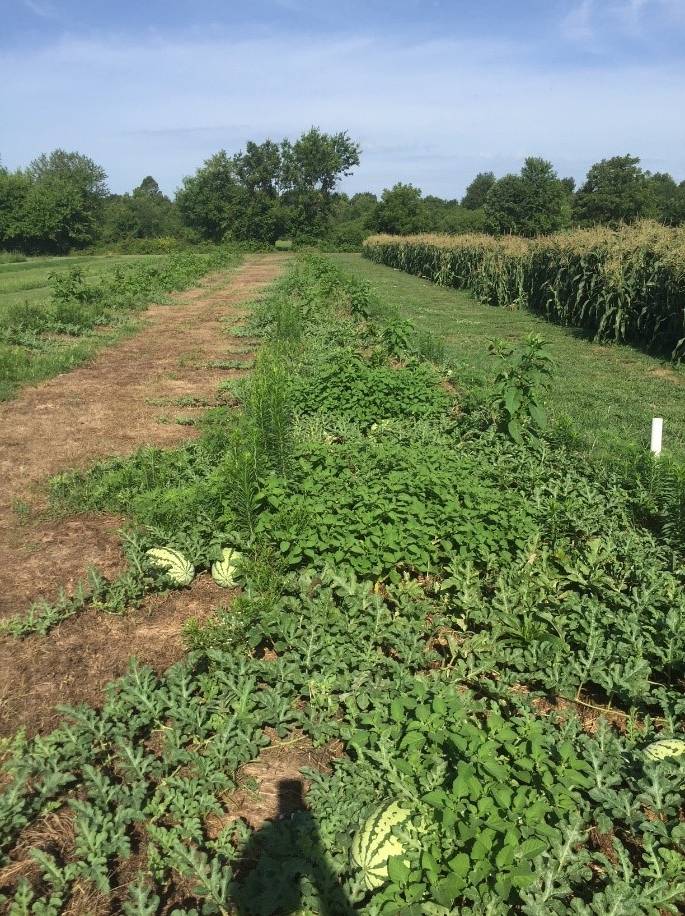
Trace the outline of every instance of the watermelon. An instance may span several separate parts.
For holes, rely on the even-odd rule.
[[[667,758],[677,757],[685,754],[685,740],[673,738],[661,739],[649,745],[645,750],[645,755],[649,760],[658,761]]]
[[[236,585],[236,580],[238,568],[242,559],[242,554],[233,548],[224,548],[222,551],[222,558],[214,563],[211,568],[211,573],[214,580],[218,585],[224,588],[230,588]]]
[[[183,554],[172,548],[150,548],[146,553],[151,566],[164,572],[173,583],[180,586],[187,586],[192,582],[195,572],[193,565],[187,560]]]
[[[361,870],[365,887],[369,890],[377,889],[388,880],[388,862],[391,857],[402,855],[405,851],[402,841],[393,831],[397,827],[409,824],[410,812],[401,806],[398,801],[394,800],[385,803],[366,819],[355,835],[351,847],[351,863]]]

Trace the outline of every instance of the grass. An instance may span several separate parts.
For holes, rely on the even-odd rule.
[[[475,398],[456,411],[440,366],[421,362],[422,335],[403,331],[393,312],[322,258],[306,258],[258,303],[248,329],[263,339],[253,373],[242,383],[242,409],[209,411],[200,422],[201,436],[177,449],[147,449],[56,478],[51,495],[65,507],[122,512],[137,526],[125,540],[129,569],[113,584],[93,574],[87,588],[3,623],[8,639],[46,632],[87,605],[118,612],[171,582],[150,564],[148,549],[166,544],[182,552],[196,571],[208,570],[227,548],[236,552],[239,592],[215,598],[216,616],[187,626],[187,658],[161,676],[134,664],[125,678],[107,688],[100,711],[81,706],[49,737],[6,741],[0,776],[0,862],[6,877],[0,898],[11,913],[84,912],[82,886],[97,888],[103,913],[388,914],[674,914],[685,895],[683,680],[683,569],[633,515],[633,498],[605,467],[595,467],[553,440],[510,441],[493,412],[487,424]],[[285,788],[302,787],[301,775],[310,781],[305,811],[286,803]],[[379,813],[391,799],[404,824],[380,826]],[[53,845],[59,816],[69,842]],[[366,851],[378,856],[372,883]],[[277,796],[278,817],[264,806]]]
[[[213,253],[186,252],[167,256],[153,255],[86,256],[55,258],[36,258],[17,262],[7,259],[0,260],[0,401],[10,398],[21,385],[40,381],[73,368],[87,360],[101,347],[112,343],[136,329],[136,314],[151,301],[163,301],[168,292],[187,287],[212,268],[230,266],[238,260],[238,253],[218,250]],[[49,278],[55,274],[62,277],[57,289]],[[74,267],[82,273],[72,276]]]
[[[540,334],[546,341],[558,367],[547,398],[549,413],[555,419],[569,418],[592,454],[606,458],[628,446],[649,446],[651,417],[664,417],[664,453],[685,461],[685,368],[642,353],[628,346],[595,344],[580,332],[556,326],[528,312],[482,305],[466,292],[437,286],[430,282],[371,262],[356,254],[337,254],[330,257],[339,265],[368,281],[382,300],[396,304],[403,317],[445,339],[448,356],[457,366],[460,379],[466,387],[477,388],[493,379],[495,368],[487,348],[488,341],[499,337],[511,342],[521,341],[531,332]]]
[[[29,301],[35,303],[48,300],[50,295],[49,276],[52,272],[59,273],[74,267],[81,267],[90,281],[97,276],[116,267],[138,262],[153,262],[159,259],[160,255],[138,256],[83,256],[33,258],[20,262],[0,263],[0,320],[9,307]]]

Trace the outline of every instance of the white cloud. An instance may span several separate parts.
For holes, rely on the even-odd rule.
[[[629,151],[643,156],[646,167],[668,169],[685,178],[685,123],[671,114],[685,108],[685,86],[675,65],[542,67],[536,49],[519,44],[449,41],[413,44],[367,38],[335,40],[288,37],[254,40],[157,41],[134,43],[113,38],[109,40],[65,40],[47,49],[0,54],[0,82],[11,89],[0,96],[1,154],[6,166],[24,165],[39,152],[62,146],[86,152],[105,166],[115,191],[133,187],[144,174],[154,174],[166,190],[172,191],[183,177],[221,146],[236,151],[250,138],[294,136],[314,123],[327,130],[346,129],[363,144],[362,165],[347,187],[380,189],[399,180],[412,181],[428,192],[457,196],[477,170],[491,168],[499,173],[518,168],[524,154],[540,154],[553,160],[561,173],[581,177],[589,164],[601,157]]]
[[[566,38],[576,41],[586,42],[594,39],[593,16],[594,8],[594,4],[593,0],[581,0],[581,2],[573,7],[563,18],[561,24],[562,35]]]
[[[604,50],[609,41],[621,35],[641,37],[652,28],[662,26],[666,23],[685,23],[685,0],[573,0],[570,10],[561,18],[560,27],[562,38],[599,51]]]
[[[36,15],[42,18],[51,19],[57,18],[57,12],[53,4],[45,0],[22,0],[24,6]]]

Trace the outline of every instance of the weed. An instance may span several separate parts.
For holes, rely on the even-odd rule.
[[[53,734],[30,741],[20,734],[6,749],[0,802],[0,846],[10,862],[18,854],[26,828],[47,812],[67,809],[74,825],[74,853],[59,859],[38,848],[36,873],[2,888],[16,912],[51,912],[67,906],[80,880],[100,889],[113,912],[155,912],[161,906],[213,913],[239,908],[268,914],[285,907],[316,913],[544,914],[625,912],[675,914],[685,894],[684,755],[655,760],[645,752],[657,736],[681,738],[685,668],[685,571],[666,525],[647,527],[651,498],[672,485],[646,463],[614,472],[578,461],[560,434],[511,435],[491,409],[456,412],[434,366],[387,353],[412,344],[412,334],[377,302],[373,315],[350,316],[348,280],[321,258],[307,258],[262,302],[256,324],[267,339],[243,392],[241,410],[208,410],[199,439],[173,451],[151,449],[55,480],[52,491],[63,503],[127,510],[138,526],[125,540],[130,570],[97,599],[110,606],[135,600],[136,591],[152,587],[141,559],[151,541],[175,547],[203,569],[228,545],[245,553],[242,591],[206,625],[188,625],[189,657],[162,676],[135,665],[109,688],[102,710],[75,708]],[[280,749],[305,737],[313,753],[329,751],[325,765],[307,768],[307,811],[276,819],[255,833],[235,820],[232,800],[241,767],[264,752],[267,731]],[[537,403],[549,366],[538,340],[521,352],[505,354],[497,392],[507,424]],[[381,880],[369,883],[350,857],[353,835],[362,845],[369,830]],[[569,706],[604,706],[625,724],[622,733],[603,722],[549,709],[562,696]],[[404,811],[401,824],[374,827],[374,813],[390,798]],[[377,340],[389,326],[385,356]]]

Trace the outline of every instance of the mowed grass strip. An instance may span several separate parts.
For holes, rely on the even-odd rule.
[[[430,282],[369,261],[356,254],[331,254],[334,261],[370,283],[378,295],[397,306],[403,317],[413,320],[418,327],[429,330],[445,339],[449,357],[458,368],[459,380],[465,387],[481,387],[493,379],[496,370],[494,358],[488,354],[488,342],[499,337],[513,343],[521,341],[532,331],[547,341],[557,367],[546,404],[553,421],[568,417],[590,453],[605,458],[635,446],[649,447],[651,419],[656,416],[664,417],[664,453],[685,462],[685,367],[640,352],[628,346],[597,344],[582,332],[557,326],[526,311],[482,305],[467,292],[438,286]]]
[[[19,385],[39,382],[74,368],[90,358],[101,346],[112,343],[134,330],[136,324],[134,316],[129,316],[112,329],[100,329],[94,334],[85,332],[72,336],[30,334],[16,338],[17,311],[27,305],[34,309],[48,309],[52,292],[50,275],[63,273],[76,267],[82,270],[87,281],[91,282],[120,266],[128,266],[137,262],[157,263],[162,256],[94,256],[83,255],[79,256],[31,258],[24,261],[0,263],[0,402],[14,396]]]
[[[73,368],[88,359],[100,348],[135,330],[139,313],[152,301],[165,301],[167,293],[187,288],[209,271],[235,266],[241,257],[234,249],[218,248],[207,252],[190,250],[167,255],[89,256],[35,259],[16,262],[7,259],[0,262],[0,401],[13,396],[21,385],[40,381]],[[50,279],[52,273],[63,280],[57,290]]]
[[[0,263],[0,319],[9,306],[27,301],[34,303],[49,299],[51,291],[49,277],[51,273],[60,273],[76,267],[81,268],[88,279],[92,280],[106,271],[112,270],[116,267],[139,262],[155,263],[164,255],[138,255],[94,256],[82,255],[80,256],[33,258],[20,262]]]

